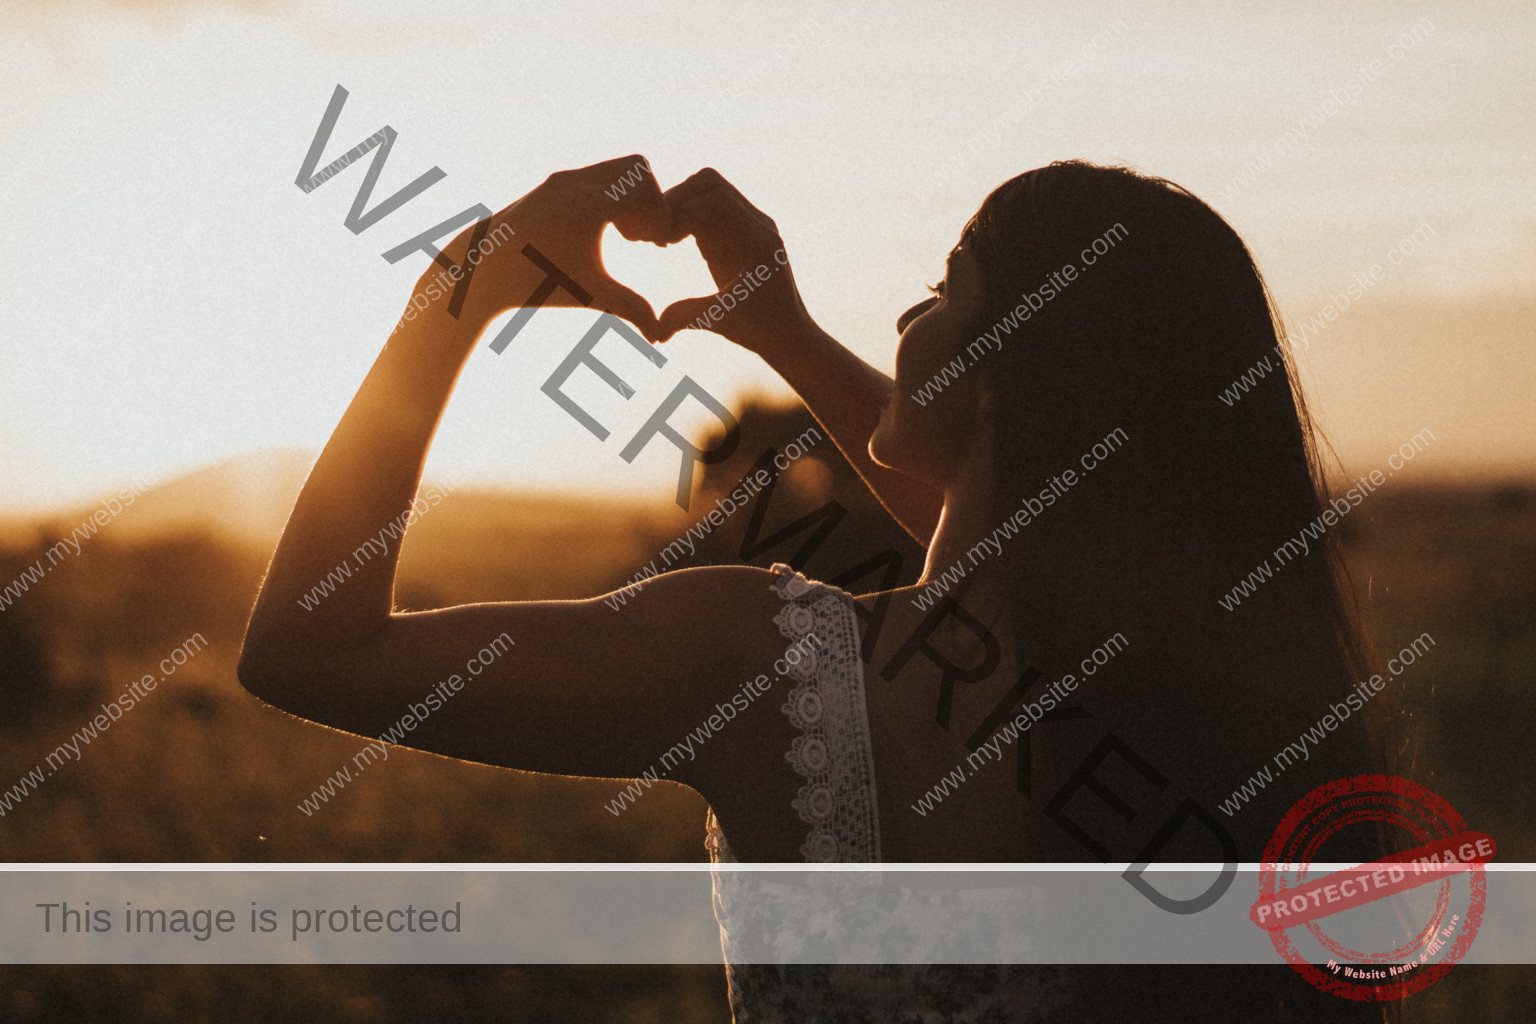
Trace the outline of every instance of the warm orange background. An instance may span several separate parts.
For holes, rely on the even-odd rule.
[[[407,299],[422,263],[385,264],[379,253],[476,202],[503,206],[555,169],[641,151],[667,186],[706,164],[717,166],[781,225],[807,302],[829,330],[887,371],[894,361],[894,318],[936,278],[962,224],[989,189],[1016,172],[1065,156],[1126,163],[1175,179],[1215,204],[1248,240],[1292,325],[1305,321],[1372,263],[1389,271],[1379,286],[1322,330],[1302,357],[1305,381],[1347,472],[1367,473],[1421,429],[1436,439],[1342,528],[1373,636],[1386,654],[1428,631],[1435,651],[1402,679],[1410,774],[1439,791],[1515,860],[1536,860],[1532,775],[1536,630],[1536,387],[1530,11],[1516,4],[1241,7],[1214,4],[1026,10],[1018,4],[644,5],[616,2],[523,10],[339,4],[11,3],[0,17],[0,152],[0,466],[0,591],[134,477],[158,483],[0,612],[0,792],[194,631],[212,644],[82,757],[0,818],[0,859],[12,861],[702,860],[703,801],[678,787],[657,787],[617,823],[604,808],[616,783],[532,777],[402,751],[311,817],[297,805],[356,751],[357,742],[261,708],[234,680],[233,663],[261,572],[303,478]],[[504,356],[473,356],[428,467],[429,481],[460,472],[467,482],[409,533],[396,598],[411,609],[474,600],[588,596],[619,585],[691,521],[671,506],[676,457],[658,445],[630,466],[616,452],[684,372],[743,414],[742,455],[701,484],[727,490],[764,445],[798,435],[809,422],[760,362],[708,334],[683,334],[666,346],[667,368],[623,364],[639,394],[629,403],[591,381],[567,389],[614,431],[600,444],[537,390],[590,321],[590,313],[542,312]],[[616,971],[390,975],[351,971],[126,974],[0,971],[0,1018],[80,1005],[77,1019],[182,1019],[237,1002],[345,1019],[719,1020],[725,997],[718,968],[677,981]],[[307,195],[292,182],[336,83],[351,91],[325,163],[388,123],[399,133],[374,203],[436,163],[448,178],[359,236],[342,227],[368,159]],[[830,444],[798,463],[774,501],[777,525],[835,498],[854,511],[805,571],[836,571],[894,540]],[[632,247],[610,236],[609,267],[661,306],[709,286],[696,252]],[[1513,1019],[1516,979],[1461,968],[1423,1000],[1421,1020]],[[1373,59],[1387,68],[1332,114],[1317,108]],[[697,563],[739,561],[740,515]],[[1386,253],[1426,223],[1430,241],[1397,266]],[[1274,141],[1309,117],[1309,141],[1281,154]],[[1387,48],[1427,23],[1399,60]]]

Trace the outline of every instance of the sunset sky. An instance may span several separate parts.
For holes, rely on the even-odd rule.
[[[666,187],[712,164],[780,224],[807,304],[828,330],[885,371],[893,368],[896,314],[923,296],[965,220],[991,187],[1022,170],[1068,156],[1126,164],[1176,180],[1216,205],[1251,245],[1286,316],[1303,323],[1373,263],[1387,272],[1381,284],[1317,335],[1302,363],[1329,437],[1351,471],[1368,472],[1424,427],[1437,439],[1412,465],[1424,480],[1465,474],[1535,476],[1536,120],[1529,68],[1536,18],[1520,3],[1287,5],[1285,12],[1212,3],[1152,12],[1138,5],[1057,5],[1037,13],[1010,3],[432,5],[430,10],[365,3],[206,5],[6,2],[0,22],[1,118],[0,434],[5,470],[0,511],[21,512],[96,498],[147,472],[164,477],[270,447],[320,449],[425,268],[424,258],[388,265],[381,252],[477,202],[501,208],[556,170],[640,151]],[[685,372],[727,402],[783,387],[760,361],[712,335],[688,333],[667,344],[662,371],[619,349],[610,361],[639,392],[627,403],[592,379],[568,389],[614,433],[602,444],[538,391],[591,321],[592,312],[543,311],[501,357],[482,347],[471,359],[428,466],[428,477],[467,470],[482,482],[671,500],[676,451],[655,444],[630,466],[617,452]],[[307,195],[293,181],[336,84],[351,93],[323,163],[389,124],[399,135],[372,200],[377,203],[435,164],[447,178],[358,236],[342,225],[371,155]],[[631,246],[610,231],[608,267],[655,306],[711,288],[696,250]],[[1396,265],[1387,253],[1424,224],[1429,240]],[[1307,139],[1285,152],[1274,141],[1300,123]]]

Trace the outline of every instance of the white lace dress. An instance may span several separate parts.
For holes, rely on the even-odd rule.
[[[983,890],[912,890],[899,887],[899,877],[876,872],[797,875],[797,884],[775,882],[768,873],[716,869],[713,889],[736,1024],[963,1024],[1070,1019],[1073,985],[1064,968],[1032,965],[976,966],[975,944],[1014,961],[1035,942],[1021,914],[995,914],[996,894]],[[786,602],[774,621],[792,644],[814,633],[821,644],[789,670],[798,681],[781,708],[800,732],[785,757],[804,780],[793,805],[807,830],[799,849],[807,862],[871,863],[881,861],[880,828],[858,627],[851,596],[836,588],[812,582],[779,563],[774,588]],[[706,845],[715,864],[737,862],[712,812],[706,821]],[[853,963],[816,963],[822,957]]]

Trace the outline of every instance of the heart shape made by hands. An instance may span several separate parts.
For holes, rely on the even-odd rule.
[[[708,266],[691,235],[665,247],[645,243],[631,242],[623,238],[616,228],[609,226],[604,233],[602,244],[602,263],[612,278],[646,298],[658,316],[672,304],[683,299],[710,296],[716,291]]]
[[[777,227],[716,171],[707,167],[662,193],[644,157],[630,157],[558,173],[528,196],[531,234],[546,238],[547,250],[525,254],[549,275],[536,294],[535,306],[561,285],[584,306],[595,300],[602,309],[630,320],[654,341],[663,341],[681,329],[708,330],[760,354],[805,318]],[[629,241],[641,241],[665,248],[693,239],[682,260],[612,243],[615,234]],[[646,291],[686,295],[659,309],[624,281],[634,281]],[[578,234],[561,240],[552,234],[568,216]],[[562,263],[578,278],[566,277]]]

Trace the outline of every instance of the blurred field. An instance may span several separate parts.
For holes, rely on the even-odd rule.
[[[731,1024],[720,967],[546,966],[527,968],[471,965],[403,967],[351,966],[57,966],[17,968],[0,965],[0,1020],[111,1024],[170,1022],[177,1024],[262,1024],[325,1021],[329,1024],[463,1024]]]
[[[0,614],[0,791],[11,786],[112,698],[196,632],[211,646],[0,820],[0,857],[12,862],[145,861],[701,861],[705,804],[678,786],[657,786],[618,822],[604,809],[615,784],[531,776],[400,750],[309,817],[296,805],[356,752],[358,742],[262,707],[239,687],[232,670],[261,571],[307,463],[288,454],[168,483],[114,521]],[[1536,701],[1536,493],[1527,487],[1385,488],[1346,524],[1351,561],[1383,659],[1426,631],[1436,647],[1403,677],[1403,704],[1413,726],[1404,772],[1430,785],[1500,843],[1500,860],[1536,861],[1536,811],[1530,791]],[[261,969],[247,976],[228,969],[0,969],[0,1019],[51,1019],[70,1002],[68,976],[93,993],[154,989],[65,1019],[198,1019],[203,997],[240,1001],[250,978],[284,976],[263,1019],[278,1015],[294,992],[341,1020],[433,1020],[428,1004],[457,1019],[526,1020],[512,1004],[549,999],[563,977],[587,999],[541,1019],[728,1020],[720,969],[594,972],[533,970]],[[403,607],[424,608],[475,600],[592,596],[624,582],[697,517],[619,505],[460,490],[416,524],[406,542],[397,599]],[[781,479],[763,536],[836,500],[848,510],[819,546],[803,547],[809,531],[753,554],[754,565],[785,559],[827,579],[885,550],[898,552],[900,584],[917,578],[921,553],[879,511],[826,440]],[[751,408],[737,455],[708,474],[699,510],[732,487],[768,446],[801,435],[811,422],[803,411]],[[7,525],[0,534],[0,588],[13,579],[83,515]],[[743,512],[708,540],[689,564],[740,562],[749,515]],[[876,589],[883,581],[877,571],[849,588]],[[1502,983],[1474,990],[1496,1000]]]
[[[1402,706],[1408,717],[1408,747],[1402,761],[1402,774],[1431,786],[1479,828],[1498,837],[1500,861],[1536,862],[1536,801],[1527,782],[1536,776],[1536,490],[1512,487],[1447,487],[1383,492],[1369,519],[1346,533],[1352,572],[1360,589],[1379,658],[1384,660],[1427,631],[1437,646],[1400,676]]]

